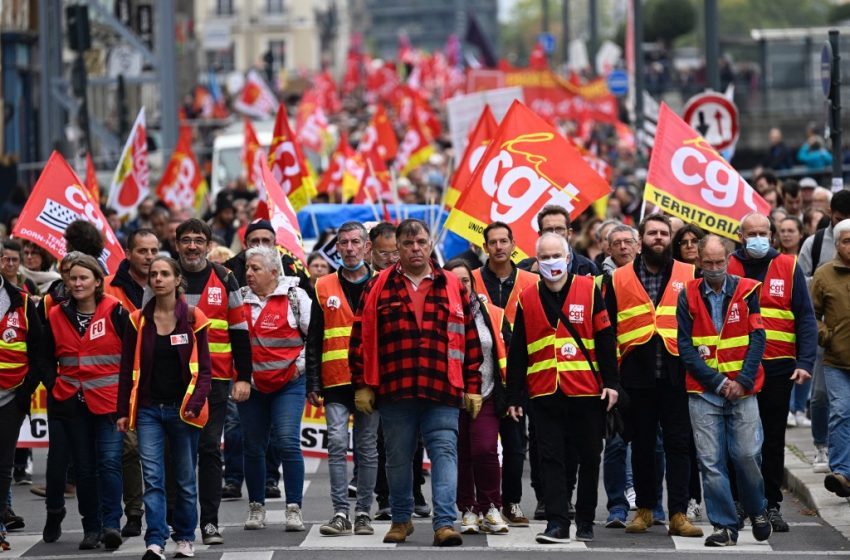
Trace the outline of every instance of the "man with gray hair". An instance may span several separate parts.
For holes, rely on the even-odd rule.
[[[690,281],[679,295],[677,304],[678,350],[686,371],[686,385],[689,395],[689,411],[700,463],[708,517],[716,530],[704,540],[707,548],[736,545],[739,528],[727,464],[730,459],[737,474],[743,508],[752,520],[754,537],[758,541],[766,541],[773,531],[767,517],[764,484],[759,467],[763,434],[757,400],[745,397],[758,393],[765,380],[761,360],[765,345],[765,333],[761,318],[758,295],[759,281],[727,274],[731,244],[710,233],[699,242],[697,262],[704,276]]]
[[[824,347],[823,370],[829,402],[829,474],[825,477],[824,484],[825,488],[841,497],[850,497],[850,330],[848,326],[850,322],[850,300],[847,289],[850,284],[850,218],[837,223],[833,230],[836,258],[822,266],[815,272],[811,285],[811,294],[818,327],[818,343]]]

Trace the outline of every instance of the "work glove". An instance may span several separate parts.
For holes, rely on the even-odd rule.
[[[469,414],[473,420],[477,417],[482,407],[483,400],[481,394],[472,394],[466,393],[464,396],[464,408]]]
[[[355,390],[354,400],[356,409],[361,412],[367,414],[371,414],[374,412],[375,396],[373,389],[369,387],[366,387]]]

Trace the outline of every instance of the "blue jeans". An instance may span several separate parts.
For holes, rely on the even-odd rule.
[[[795,383],[792,389],[789,407],[790,412],[794,413],[799,412],[805,412],[807,407],[807,401],[808,401],[811,388],[811,379],[802,384],[797,384]]]
[[[92,414],[85,405],[80,404],[72,418],[61,418],[76,469],[78,510],[81,515],[84,533],[99,532],[104,528],[119,529],[123,512],[122,495],[123,491],[122,470],[123,442],[123,434],[117,431],[113,416],[108,414],[100,415]]]
[[[842,369],[825,365],[824,370],[827,393],[829,397],[829,459],[831,471],[850,478],[850,369]]]
[[[747,397],[734,402],[725,401],[719,407],[699,395],[690,395],[689,408],[697,455],[701,465],[704,499],[709,520],[713,526],[726,528],[737,539],[737,514],[730,484],[727,464],[730,458],[737,476],[738,494],[743,509],[749,515],[756,515],[765,510],[767,503],[761,471],[761,451],[764,435],[759,414],[758,403],[756,397]]]
[[[829,402],[826,386],[823,361],[823,349],[818,345],[817,358],[811,382],[811,395],[810,402],[813,443],[817,446],[826,446],[828,442]]]
[[[184,422],[179,416],[179,408],[170,404],[139,408],[137,419],[137,434],[145,488],[143,497],[147,529],[144,544],[164,547],[169,535],[169,527],[166,522],[165,461],[165,444],[167,439],[169,446],[174,482],[177,492],[171,522],[174,540],[194,541],[198,518],[196,469],[198,454],[198,446],[201,430]]]
[[[414,507],[413,490],[413,457],[417,447],[418,438],[421,433],[432,466],[431,477],[434,515],[432,524],[434,529],[452,525],[456,519],[456,503],[458,462],[457,454],[459,409],[423,399],[405,399],[381,404],[380,410],[386,449],[386,469],[390,493],[390,502],[393,522],[410,522]]]
[[[349,419],[351,412],[346,404],[335,402],[325,404],[325,411],[328,436],[328,458],[332,500],[334,512],[349,512],[348,497],[348,468],[346,455],[349,447]],[[355,472],[357,492],[355,511],[370,513],[373,500],[373,494],[377,477],[378,460],[377,449],[377,433],[380,417],[379,413],[367,414],[354,410],[354,449],[357,453],[358,467]]]
[[[625,495],[626,489],[632,486],[629,446],[619,434],[606,440],[603,458],[603,484],[608,498],[606,508],[610,512],[617,510],[627,513],[631,507]]]
[[[224,464],[224,480],[226,484],[232,484],[241,488],[244,479],[242,434],[237,405],[234,401],[228,399],[224,428],[224,448],[223,452]]]
[[[250,502],[265,504],[266,462],[266,450],[273,435],[272,443],[283,463],[283,477],[287,504],[301,504],[303,495],[304,471],[304,460],[300,443],[301,423],[306,397],[306,377],[302,375],[288,383],[278,391],[271,393],[265,393],[252,389],[249,399],[237,404],[243,431],[244,473]]]

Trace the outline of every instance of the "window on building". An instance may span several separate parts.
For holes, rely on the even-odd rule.
[[[267,13],[274,14],[282,14],[284,11],[284,0],[266,0],[266,9]]]
[[[228,49],[216,50],[210,50],[206,51],[206,58],[207,68],[213,69],[219,73],[226,73],[235,71],[235,54],[233,44]]]
[[[234,14],[234,0],[216,0],[216,14],[222,16],[228,16]]]
[[[272,56],[272,63],[274,71],[278,72],[286,67],[286,43],[282,40],[269,41],[269,50]]]

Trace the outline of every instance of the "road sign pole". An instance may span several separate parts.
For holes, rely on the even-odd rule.
[[[830,137],[832,141],[832,190],[838,190],[849,187],[843,181],[842,164],[843,166],[842,143],[840,80],[839,30],[829,30],[829,41],[832,51],[830,99],[831,115]]]
[[[705,16],[705,37],[706,77],[708,87],[716,91],[720,91],[721,87],[718,68],[719,54],[718,25],[718,9],[717,0],[705,0],[704,4]]]
[[[640,151],[641,139],[645,133],[643,132],[644,116],[643,112],[644,108],[643,96],[644,88],[644,80],[643,71],[644,67],[643,44],[643,33],[642,0],[631,0],[633,3],[633,24],[634,28],[633,32],[634,42],[634,80],[635,90],[634,94],[635,104],[635,133],[638,144],[638,151]]]

